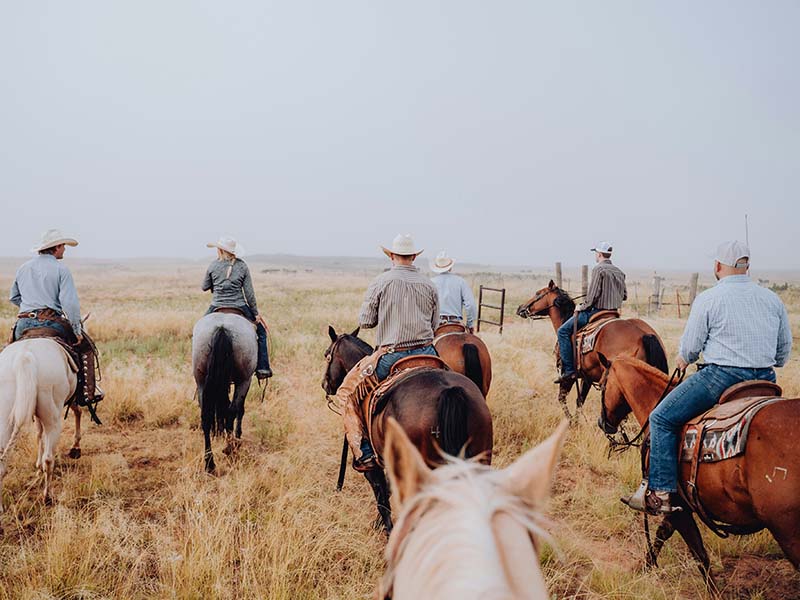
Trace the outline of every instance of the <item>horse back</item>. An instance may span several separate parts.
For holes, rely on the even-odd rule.
[[[484,395],[488,395],[492,378],[492,363],[488,348],[481,337],[468,333],[449,333],[434,341],[435,349],[450,369],[463,375],[467,375],[467,368],[464,350],[465,345],[470,344],[474,346],[477,351],[482,375],[482,391]]]
[[[663,342],[657,332],[644,321],[637,318],[624,319],[620,318],[607,323],[597,334],[593,350],[581,356],[581,370],[594,381],[599,381],[602,376],[603,368],[598,357],[599,352],[612,361],[619,356],[629,356],[649,363],[647,351],[643,343],[644,336],[653,335],[663,351]]]
[[[239,375],[237,379],[250,378],[255,370],[257,358],[257,343],[254,325],[244,317],[237,314],[216,312],[206,315],[198,320],[194,327],[192,337],[192,359],[194,376],[199,386],[204,381],[207,367],[213,345],[214,337],[219,329],[224,330],[231,340],[235,364],[235,372]]]

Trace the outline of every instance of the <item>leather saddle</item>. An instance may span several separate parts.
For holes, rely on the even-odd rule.
[[[574,342],[578,349],[578,360],[579,358],[578,370],[581,370],[581,356],[594,350],[595,343],[599,334],[605,326],[620,318],[620,313],[616,310],[602,310],[592,316],[587,324],[577,332]]]
[[[461,323],[455,322],[440,324],[436,329],[434,333],[434,337],[439,337],[446,334],[461,333],[467,333],[468,331],[467,327]]]
[[[215,308],[213,312],[216,313],[235,314],[246,318],[245,314],[241,309],[233,307],[218,307],[220,308]]]

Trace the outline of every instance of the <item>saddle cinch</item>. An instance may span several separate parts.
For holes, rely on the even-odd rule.
[[[389,376],[376,387],[362,402],[362,413],[366,421],[368,437],[374,449],[375,443],[372,426],[375,416],[382,412],[385,407],[384,399],[390,390],[410,376],[424,370],[449,370],[448,366],[439,356],[429,355],[412,355],[400,359],[392,365]],[[378,464],[383,467],[382,458],[376,454]]]

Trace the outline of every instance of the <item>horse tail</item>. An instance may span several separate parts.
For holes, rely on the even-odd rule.
[[[201,414],[203,429],[217,433],[225,430],[225,422],[228,415],[230,404],[229,392],[232,379],[234,362],[233,347],[230,335],[223,327],[219,327],[213,335],[203,392],[203,404],[201,408]]]
[[[465,369],[465,375],[476,384],[476,385],[483,393],[483,372],[477,345],[467,343],[463,345],[463,353]]]
[[[440,448],[446,453],[452,456],[457,456],[464,450],[468,440],[468,417],[470,400],[465,390],[457,385],[443,390],[438,397],[437,412],[438,429],[440,433],[439,442]]]
[[[647,334],[642,337],[642,342],[645,352],[646,363],[655,367],[667,375],[668,371],[668,362],[662,345],[658,337],[652,334]]]
[[[38,391],[38,370],[34,355],[29,351],[24,351],[15,358],[13,368],[16,378],[16,385],[15,396],[12,411],[9,416],[12,432],[7,443],[0,453],[0,461],[4,461],[20,432],[23,425],[32,419],[35,410]]]

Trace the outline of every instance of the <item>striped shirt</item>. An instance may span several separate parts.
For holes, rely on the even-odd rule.
[[[591,280],[584,302],[577,309],[582,311],[592,307],[599,310],[619,310],[624,300],[628,300],[624,272],[611,263],[610,259],[604,259],[597,263],[592,271]]]
[[[786,309],[779,297],[773,292],[756,284],[746,275],[733,275],[722,278],[714,287],[699,294],[694,302],[681,340],[679,354],[688,364],[696,361],[702,351],[705,363],[744,368],[765,368],[784,365],[790,354],[792,343],[792,336]]]
[[[218,308],[240,308],[246,305],[257,315],[258,311],[254,289],[248,266],[243,260],[237,258],[232,264],[230,260],[216,260],[211,263],[204,278],[202,286],[203,291],[212,290],[212,298],[211,305]]]
[[[39,309],[49,308],[64,314],[69,321],[76,336],[81,334],[80,309],[79,300],[72,276],[68,268],[51,254],[39,254],[19,267],[12,285],[10,296],[10,301],[19,307],[20,312],[27,312]]]
[[[439,311],[441,316],[451,316],[462,318],[462,307],[466,317],[466,323],[469,328],[473,326],[477,313],[475,299],[471,289],[464,279],[448,272],[434,276],[432,280],[437,289],[440,308]]]
[[[376,346],[391,346],[397,348],[409,347],[432,342],[434,329],[438,325],[439,315],[437,290],[431,281],[414,266],[397,265],[377,277],[368,288],[359,316],[359,325],[364,328],[371,328],[377,325],[376,338]]]

